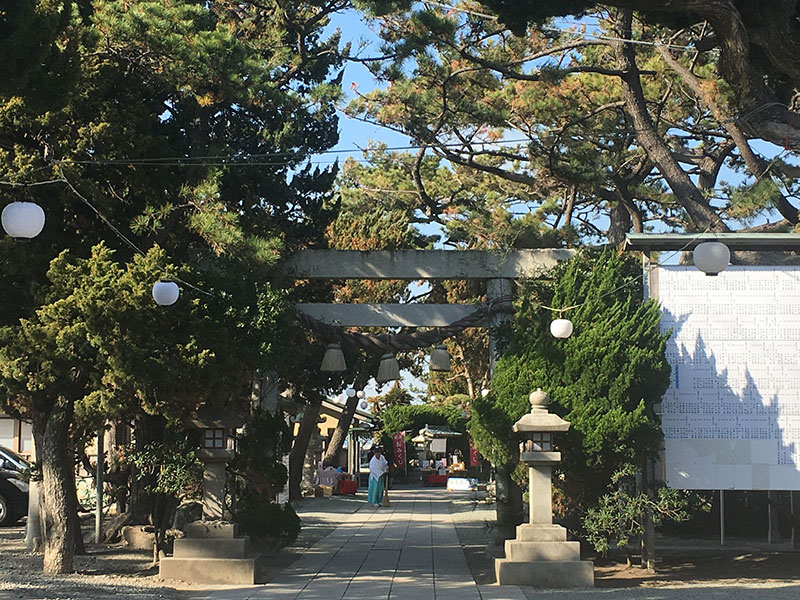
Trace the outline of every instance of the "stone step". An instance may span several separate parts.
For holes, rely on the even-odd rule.
[[[498,559],[495,563],[497,582],[501,585],[511,585],[530,586],[543,589],[576,588],[589,588],[594,587],[594,572],[593,563],[589,561],[547,561],[519,562],[506,559]]]
[[[189,558],[165,557],[160,560],[159,576],[164,579],[172,579],[195,583],[234,584],[253,585],[255,581],[255,570],[254,559],[238,558]]]
[[[580,561],[580,543],[576,541],[542,542],[533,542],[514,540],[507,540],[505,543],[505,555],[507,559],[514,561],[541,561],[545,560],[556,561]]]
[[[242,537],[240,538],[179,538],[174,540],[173,554],[175,558],[246,558],[248,537]]]
[[[566,541],[567,537],[567,529],[559,525],[535,524],[524,524],[517,527],[516,540],[530,542],[553,542]]]

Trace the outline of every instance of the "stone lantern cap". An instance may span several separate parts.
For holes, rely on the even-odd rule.
[[[245,424],[245,420],[237,414],[229,410],[224,410],[220,408],[204,406],[190,417],[189,424],[197,428],[202,429],[214,428],[235,429],[241,427]]]
[[[531,412],[526,414],[522,417],[514,424],[512,429],[515,433],[532,432],[564,432],[568,430],[570,426],[569,422],[554,414],[549,412],[546,407],[550,400],[549,395],[540,388],[530,394],[529,398],[531,405]]]
[[[239,428],[244,425],[245,420],[235,413],[231,411],[226,411],[220,408],[204,406],[189,418],[189,424],[199,429],[224,429],[226,432],[223,437],[227,438],[227,430]],[[232,459],[234,455],[233,451],[226,448],[212,448],[204,447],[197,450],[197,456],[201,461],[207,465],[213,462],[226,462]]]

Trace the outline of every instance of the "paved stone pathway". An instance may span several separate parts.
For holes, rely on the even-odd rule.
[[[235,600],[254,599],[287,600],[373,600],[380,599],[403,600],[526,600],[525,594],[518,587],[477,586],[471,575],[449,512],[449,499],[441,494],[431,494],[429,490],[391,490],[391,507],[376,507],[366,504],[355,513],[343,516],[343,521],[332,533],[321,540],[292,565],[268,584],[192,594],[193,599]]]

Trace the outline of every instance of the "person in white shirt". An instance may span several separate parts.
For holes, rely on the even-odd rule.
[[[388,471],[388,464],[385,457],[382,454],[381,448],[377,447],[373,450],[374,454],[370,461],[369,466],[368,497],[368,502],[380,507],[382,503],[385,489],[385,476]]]

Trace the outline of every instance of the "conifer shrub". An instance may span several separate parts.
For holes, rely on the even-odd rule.
[[[469,430],[480,452],[498,467],[518,464],[517,438],[512,431],[513,423],[530,410],[528,395],[538,387],[548,392],[552,400],[549,409],[572,423],[569,431],[558,438],[562,458],[560,484],[570,504],[580,506],[591,504],[606,490],[613,474],[629,462],[640,466],[659,451],[662,440],[661,428],[652,408],[668,387],[670,369],[665,356],[666,335],[659,330],[660,311],[655,300],[643,301],[641,268],[635,259],[610,250],[600,253],[584,251],[552,270],[549,278],[527,282],[518,296],[514,329],[505,352],[497,363],[489,396],[474,398]],[[550,334],[549,325],[559,314],[543,307],[567,309],[562,315],[573,322],[575,332],[568,339],[556,339]],[[524,469],[517,467],[518,480],[524,483]]]

